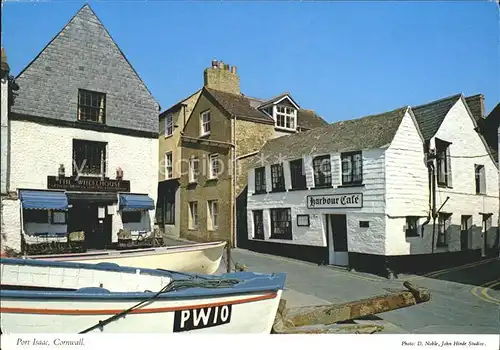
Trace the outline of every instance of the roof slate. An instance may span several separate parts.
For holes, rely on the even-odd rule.
[[[262,166],[267,163],[272,163],[277,160],[273,157],[289,160],[299,158],[305,155],[324,154],[324,153],[357,151],[365,149],[370,149],[379,148],[391,143],[396,133],[408,107],[403,107],[392,111],[380,114],[368,116],[362,118],[338,122],[304,132],[281,137],[269,140],[264,146],[261,151],[261,155],[257,157],[253,162],[253,166]],[[261,160],[268,158],[265,162]]]
[[[484,119],[485,118],[484,111],[484,96],[481,94],[476,94],[478,95],[470,96],[465,98],[467,104],[472,114],[476,121],[476,122],[481,123]]]
[[[452,96],[428,103],[428,104],[412,107],[412,110],[415,116],[418,125],[424,139],[429,140],[435,135],[450,109],[458,100],[463,95],[457,94]]]
[[[263,104],[270,104],[270,101],[246,96],[242,94],[238,95],[207,88],[203,88],[229,113],[238,117],[244,117],[265,123],[274,123],[274,119],[257,108]],[[299,109],[297,117],[297,124],[300,129],[311,129],[327,125],[329,124],[313,111],[304,109]],[[284,93],[272,99],[272,101],[276,101],[288,94]]]

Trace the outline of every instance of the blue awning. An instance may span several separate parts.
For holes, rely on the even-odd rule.
[[[119,205],[121,210],[127,211],[138,210],[150,210],[155,209],[155,205],[153,199],[147,195],[129,194],[120,194],[120,200]]]
[[[53,210],[68,210],[68,201],[65,192],[57,191],[47,191],[25,190],[20,190],[20,198],[24,209]]]

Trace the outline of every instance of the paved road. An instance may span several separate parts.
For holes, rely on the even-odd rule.
[[[390,280],[373,275],[356,272],[349,272],[340,268],[326,267],[290,259],[251,252],[235,248],[232,252],[234,261],[243,263],[248,266],[248,271],[269,272],[286,272],[288,295],[294,299],[294,304],[315,304],[323,300],[334,303],[345,302],[386,293],[395,289],[404,289],[402,282],[410,279],[416,286],[428,288],[432,296],[430,302],[377,315],[386,322],[386,333],[447,333],[461,334],[468,333],[500,333],[500,259],[491,260],[454,269],[441,270],[424,277],[411,275],[401,276],[396,280]]]

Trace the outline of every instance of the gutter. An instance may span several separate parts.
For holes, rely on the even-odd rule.
[[[232,143],[220,141],[209,139],[201,138],[197,138],[186,136],[181,133],[181,138],[188,141],[195,142],[199,142],[212,143],[229,146],[233,148],[237,147]]]
[[[256,151],[246,154],[236,157],[237,160],[247,158],[255,155],[259,153],[261,151]]]

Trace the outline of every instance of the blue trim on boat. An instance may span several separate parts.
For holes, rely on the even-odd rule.
[[[210,288],[196,287],[163,293],[157,298],[162,299],[178,299],[207,298],[217,296],[225,296],[267,292],[276,292],[284,288],[286,277],[286,273],[275,273],[267,274],[252,272],[236,272],[217,275],[208,275],[194,274],[125,267],[114,264],[91,264],[71,262],[46,261],[11,258],[1,258],[0,263],[8,265],[19,265],[74,268],[117,272],[122,273],[135,273],[139,269],[141,274],[170,277],[174,280],[185,280],[186,276],[190,279],[199,276],[205,279],[236,279],[241,281],[231,287],[223,288]],[[91,299],[106,300],[133,300],[150,298],[159,291],[133,292],[106,292],[100,289],[88,288],[83,288],[77,291],[44,291],[22,290],[0,290],[0,298],[31,299],[72,299],[87,300]]]
[[[147,195],[129,194],[120,194],[119,199],[119,203],[120,209],[125,211],[136,210],[151,210],[155,209],[154,200]]]
[[[20,198],[22,205],[24,209],[53,210],[68,210],[68,201],[65,192],[57,191],[48,191],[26,190],[19,190]]]

